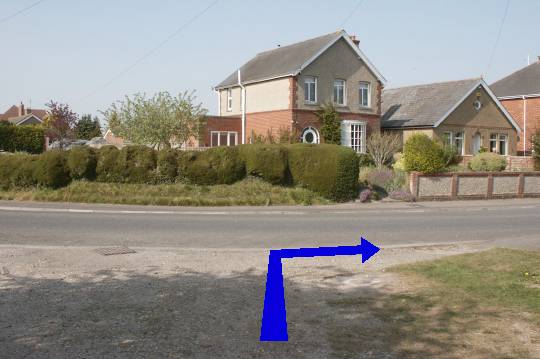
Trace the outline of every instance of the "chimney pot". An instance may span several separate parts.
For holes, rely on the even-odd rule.
[[[359,47],[360,41],[356,36],[357,35],[351,35],[350,37],[353,43],[358,47]]]
[[[25,108],[23,103],[21,102],[19,106],[18,113],[19,117],[20,116],[27,114],[25,112]]]

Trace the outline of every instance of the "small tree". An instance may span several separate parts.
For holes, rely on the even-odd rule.
[[[405,169],[408,171],[416,171],[424,173],[435,173],[445,169],[445,161],[444,152],[441,145],[424,134],[418,133],[419,134],[414,134],[405,142],[403,154]]]
[[[202,108],[202,104],[196,104],[194,94],[185,92],[174,97],[169,92],[161,92],[148,99],[145,94],[137,94],[132,97],[125,96],[125,100],[112,105],[107,111],[102,112],[105,116],[108,126],[114,134],[132,142],[136,144],[150,145],[159,148],[171,148],[175,144],[187,143],[191,138],[200,139],[206,123],[207,110]]]
[[[319,108],[315,113],[318,118],[321,122],[320,131],[325,143],[332,144],[341,144],[341,125],[340,118],[339,114],[335,108],[332,104],[326,104]]]
[[[401,138],[398,134],[386,132],[376,132],[371,134],[367,140],[366,145],[367,151],[370,156],[377,167],[381,168],[391,160],[394,154],[400,150],[402,146]]]
[[[58,140],[60,145],[60,149],[63,149],[65,142],[74,137],[74,130],[78,120],[78,115],[70,109],[69,105],[51,101],[46,106],[48,107],[47,114],[44,124],[44,128],[46,129],[46,133],[48,137],[54,140]]]
[[[100,123],[97,117],[92,118],[90,114],[80,116],[82,117],[77,123],[75,127],[75,134],[77,139],[90,140],[93,138],[102,136]]]

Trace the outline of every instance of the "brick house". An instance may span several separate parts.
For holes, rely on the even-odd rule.
[[[35,109],[25,108],[24,104],[21,102],[19,106],[12,105],[6,112],[0,115],[0,121],[6,121],[11,123],[15,125],[26,125],[41,124],[46,116],[47,114],[46,110],[40,109]]]
[[[401,135],[404,143],[413,133],[424,133],[432,138],[456,147],[461,156],[469,156],[478,153],[482,147],[489,151],[508,156],[516,155],[516,147],[520,128],[509,113],[499,101],[484,80],[478,78],[455,81],[412,86],[384,90],[382,96],[382,130],[395,132]]]
[[[501,102],[516,121],[522,129],[522,134],[519,139],[518,144],[518,154],[530,154],[531,150],[531,136],[540,130],[540,56],[537,62],[519,70],[500,80],[491,85],[493,91]]]
[[[359,47],[359,41],[342,30],[333,33],[260,53],[246,63],[215,87],[218,98],[218,116],[209,118],[205,142],[207,146],[231,145],[253,142],[255,136],[278,136],[284,132],[291,133],[303,142],[316,143],[323,141],[319,132],[320,124],[314,112],[323,104],[333,103],[340,114],[342,122],[342,144],[364,153],[366,136],[372,131],[380,131],[381,105],[381,93],[386,80],[368,59]]]

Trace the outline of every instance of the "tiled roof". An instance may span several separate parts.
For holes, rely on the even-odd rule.
[[[540,95],[540,60],[532,64],[515,72],[504,78],[496,82],[490,86],[497,97],[509,97],[529,95]]]
[[[383,115],[380,127],[387,128],[414,127],[432,127],[475,87],[482,80],[478,79],[466,79],[466,80],[436,83],[389,89],[384,89],[382,96],[382,111]]]

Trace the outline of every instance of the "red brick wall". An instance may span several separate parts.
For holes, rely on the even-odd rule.
[[[517,147],[518,154],[523,152],[524,139],[526,140],[527,150],[529,152],[531,148],[530,143],[531,136],[536,133],[536,131],[540,130],[540,96],[535,98],[529,98],[525,100],[527,103],[527,120],[526,139],[524,137],[524,110],[524,100],[522,99],[502,100],[501,102],[522,129]]]
[[[261,135],[267,137],[268,133],[271,132],[273,136],[278,137],[281,129],[286,130],[291,130],[292,116],[292,110],[282,110],[278,111],[273,111],[254,113],[248,113],[246,116],[246,142],[250,144],[250,139],[255,135]]]
[[[211,143],[211,131],[234,131],[238,133],[238,143],[241,143],[241,117],[229,117],[211,116],[207,116],[207,123],[205,131],[203,138],[204,143],[200,143],[198,147],[210,147]]]

